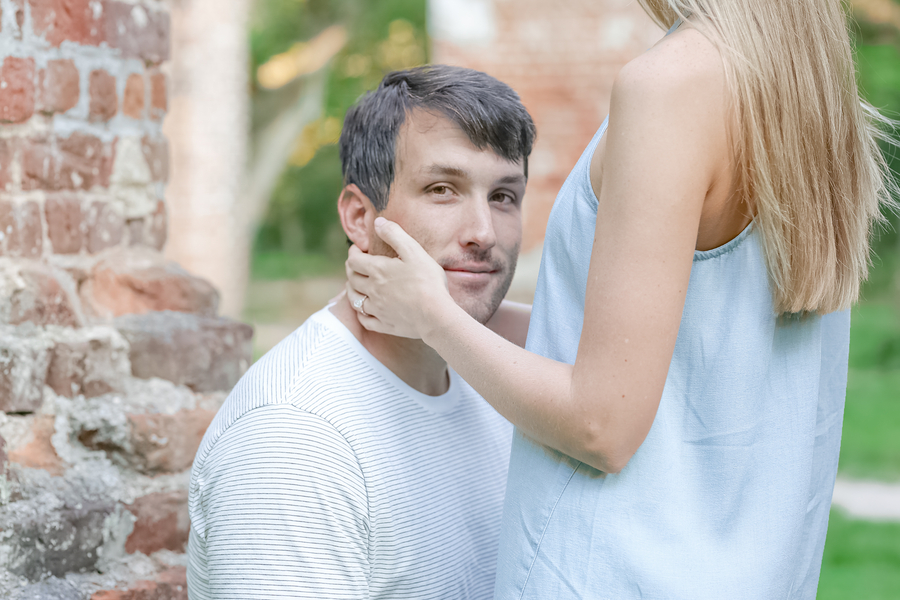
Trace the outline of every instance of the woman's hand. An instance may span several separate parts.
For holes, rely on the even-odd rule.
[[[359,322],[368,330],[400,337],[423,338],[429,328],[438,323],[436,316],[448,301],[455,306],[448,290],[447,280],[444,271],[419,244],[397,224],[380,217],[375,220],[375,231],[379,237],[396,251],[398,258],[366,254],[354,246],[350,248],[345,266],[348,279],[347,292],[350,303],[357,310]]]

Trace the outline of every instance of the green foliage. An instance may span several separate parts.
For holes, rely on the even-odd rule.
[[[894,305],[864,304],[853,309],[852,319],[848,384],[841,445],[840,474],[860,478],[873,478],[900,482],[900,368],[900,315]]]
[[[335,232],[339,228],[336,205],[342,186],[341,169],[337,146],[332,144],[321,148],[310,162],[302,167],[290,167],[285,170],[274,192],[256,243],[256,252],[269,252],[280,251],[293,254],[316,253],[332,257],[346,252],[341,231]]]
[[[831,512],[817,596],[817,600],[843,600],[854,599],[877,600],[896,600],[900,595],[900,523],[874,523],[850,519],[837,511]]]
[[[258,0],[254,6],[250,37],[252,73],[274,55],[287,51],[295,44],[309,39],[330,25],[340,23],[348,28],[348,43],[332,62],[328,81],[324,116],[342,122],[347,109],[365,92],[377,86],[384,74],[392,70],[424,63],[427,59],[426,0]],[[257,234],[251,275],[257,278],[303,277],[328,271],[346,255],[346,243],[337,217],[336,200],[343,184],[336,144],[330,143],[307,152],[312,158],[307,163],[302,152],[285,168]],[[271,117],[272,93],[261,89],[253,82],[254,126],[258,127]],[[298,258],[308,254],[316,255],[314,259]]]
[[[890,26],[859,22],[854,30],[855,37],[858,80],[861,92],[869,102],[892,120],[900,118],[900,32]],[[900,215],[887,212],[888,224],[880,230],[873,244],[873,267],[868,281],[863,288],[863,298],[876,298],[893,295],[893,286],[898,280],[897,273],[900,268]],[[895,174],[900,174],[900,151],[897,147],[881,144],[890,167]],[[900,128],[892,133],[900,136]]]

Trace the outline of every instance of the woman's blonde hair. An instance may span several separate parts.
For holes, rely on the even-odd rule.
[[[875,225],[882,220],[881,204],[895,206],[892,193],[897,191],[876,140],[889,138],[892,123],[859,98],[846,14],[839,0],[638,0],[658,25],[668,29],[679,18],[688,21],[718,46],[722,54],[732,102],[734,129],[731,133],[734,145],[738,189],[750,208],[763,242],[765,259],[773,287],[775,308],[778,313],[816,312],[822,314],[850,307],[857,299],[869,266],[869,244]]]

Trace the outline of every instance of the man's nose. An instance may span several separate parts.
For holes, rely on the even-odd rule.
[[[460,241],[463,246],[474,245],[482,249],[488,249],[493,247],[497,243],[494,227],[492,210],[488,202],[482,200],[477,202],[473,202],[467,211],[464,221],[465,225],[462,232]]]

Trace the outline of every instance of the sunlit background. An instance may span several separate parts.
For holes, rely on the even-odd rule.
[[[662,35],[631,0],[195,0],[172,3],[171,101],[165,128],[171,146],[172,172],[167,192],[170,237],[166,253],[191,271],[209,278],[223,293],[222,312],[255,325],[255,356],[260,356],[341,290],[346,244],[335,210],[342,179],[336,143],[346,109],[364,92],[376,86],[386,72],[432,62],[448,62],[485,70],[514,86],[535,118],[539,133],[525,205],[525,236],[520,270],[511,293],[517,300],[531,300],[545,224],[555,192],[605,115],[611,82],[620,66]],[[849,382],[839,476],[819,590],[819,599],[900,599],[900,249],[894,215],[876,241],[872,274],[853,316]],[[850,3],[855,23],[859,80],[866,98],[889,115],[900,118],[900,0],[854,0]],[[900,168],[900,155],[888,153],[892,164]]]

